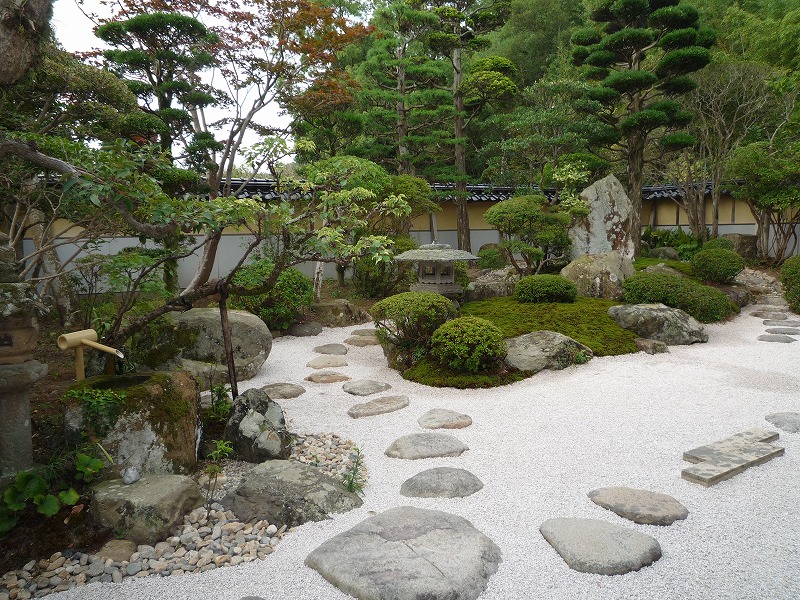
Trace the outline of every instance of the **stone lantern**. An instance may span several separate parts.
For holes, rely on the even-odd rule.
[[[447,244],[442,244],[434,242],[402,253],[394,257],[395,262],[417,262],[418,282],[410,286],[410,291],[430,291],[449,297],[460,296],[464,290],[455,280],[454,263],[459,260],[463,261],[477,260],[477,257],[466,251],[453,249]]]

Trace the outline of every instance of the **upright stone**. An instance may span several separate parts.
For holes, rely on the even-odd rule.
[[[635,232],[631,232],[633,206],[622,185],[615,176],[609,175],[586,188],[580,195],[588,202],[589,215],[570,229],[570,237],[572,241],[572,258],[585,254],[601,254],[614,250],[627,259],[633,259],[635,250],[633,236]]]
[[[579,295],[588,297],[620,300],[623,295],[622,285],[625,279],[636,273],[631,260],[616,251],[610,251],[602,254],[585,254],[577,257],[561,270],[560,274],[575,284]]]

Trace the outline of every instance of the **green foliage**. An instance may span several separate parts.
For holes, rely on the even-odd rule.
[[[84,426],[89,429],[96,440],[102,438],[111,431],[116,423],[118,410],[125,398],[125,394],[111,389],[100,389],[92,387],[84,387],[77,389],[71,389],[64,394],[64,399],[77,401],[81,408]]]
[[[644,230],[642,234],[642,242],[646,243],[650,248],[669,247],[675,248],[678,252],[681,260],[689,260],[694,254],[700,250],[703,245],[702,240],[685,231],[679,226],[674,229],[659,229],[648,226]]]
[[[431,356],[454,371],[471,373],[496,370],[506,353],[506,345],[501,331],[489,321],[478,317],[460,317],[444,323],[434,333],[431,339]]]
[[[687,261],[663,259],[661,258],[639,257],[634,260],[633,263],[634,268],[638,271],[644,270],[648,267],[663,264],[677,270],[685,275],[690,277],[694,275],[692,268],[691,263]]]
[[[705,248],[698,252],[691,258],[691,262],[695,276],[703,280],[721,283],[725,283],[731,281],[745,266],[745,262],[743,258],[732,250],[721,248],[717,248],[707,249]]]
[[[349,457],[352,462],[351,466],[342,476],[343,482],[348,492],[355,493],[359,495],[363,495],[363,488],[366,482],[366,477],[362,462],[363,456],[359,448],[355,447]]]
[[[211,405],[207,415],[209,419],[216,421],[227,421],[232,407],[230,396],[230,390],[227,384],[221,383],[216,385],[211,386],[210,390],[211,400]]]
[[[720,249],[724,249],[732,251],[736,250],[735,249],[735,245],[733,241],[727,238],[717,237],[718,238],[713,238],[703,243],[702,250]]]
[[[436,361],[431,358],[424,358],[413,366],[403,371],[402,375],[404,379],[433,387],[448,387],[460,389],[471,389],[490,388],[510,384],[525,379],[527,374],[517,371],[509,371],[493,373],[467,373],[454,371]]]
[[[406,262],[399,263],[394,261],[384,262],[377,262],[372,258],[365,257],[355,260],[353,264],[353,281],[355,293],[362,297],[369,298],[384,298],[407,289],[414,276],[410,263]],[[398,235],[391,238],[394,243],[392,247],[393,256],[418,247],[414,239],[406,235]]]
[[[791,310],[800,314],[800,256],[792,256],[783,263],[780,270],[780,279],[783,286],[783,294],[788,303]]]
[[[500,269],[504,267],[508,264],[505,257],[499,248],[485,248],[477,252],[478,260],[478,267],[481,269]]]
[[[74,505],[79,497],[76,491],[71,488],[59,491],[55,490],[45,478],[31,470],[17,472],[13,481],[3,490],[0,499],[0,534],[10,531],[19,521],[18,513],[31,504],[36,506],[38,512],[48,517],[54,516],[63,505]]]
[[[75,478],[83,481],[87,483],[93,481],[94,477],[101,471],[105,464],[102,460],[87,454],[79,452],[75,457],[75,467],[76,473]]]
[[[535,275],[524,277],[517,282],[514,291],[514,298],[520,302],[575,302],[577,295],[577,289],[574,283],[560,275]]]
[[[633,304],[648,303],[660,303],[683,310],[702,323],[717,322],[739,312],[739,308],[720,290],[702,284],[694,280],[671,275],[641,272],[625,280],[623,286],[625,302]]]
[[[211,505],[218,480],[218,477],[222,470],[221,461],[227,458],[232,454],[233,450],[231,442],[217,439],[212,441],[214,448],[208,455],[209,462],[205,466],[204,470],[208,478],[206,490],[206,509]]]
[[[378,338],[383,342],[388,342],[400,350],[410,352],[416,349],[428,350],[433,332],[457,313],[451,301],[442,295],[431,292],[405,292],[384,299],[376,303],[371,309]]]
[[[455,283],[459,285],[466,291],[467,288],[470,282],[470,279],[468,273],[468,267],[466,261],[456,261],[453,266],[454,279]]]

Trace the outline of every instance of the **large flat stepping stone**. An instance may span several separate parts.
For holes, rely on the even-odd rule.
[[[313,373],[306,377],[305,380],[317,383],[327,384],[341,382],[346,382],[351,380],[350,377],[342,373],[331,371],[318,371],[320,372]]]
[[[406,435],[395,440],[385,452],[385,455],[394,458],[413,460],[440,457],[457,457],[469,448],[462,442],[453,436],[442,433],[427,432]]]
[[[800,335],[800,328],[778,327],[770,328],[766,329],[766,333],[770,334],[793,335]]]
[[[622,527],[600,520],[580,518],[556,518],[545,521],[540,527],[540,531],[543,536],[565,561],[570,568],[580,572],[607,575],[619,575],[638,570],[653,563],[662,556],[660,544],[650,536],[632,529]]]
[[[475,600],[486,589],[488,580],[496,571],[502,559],[500,550],[494,542],[478,530],[467,520],[446,512],[399,506],[372,517],[325,542],[307,556],[305,565],[316,570],[329,582],[344,592],[362,600]]]
[[[769,444],[779,437],[778,433],[758,428],[754,428],[722,440],[684,452],[683,459],[697,464],[682,470],[681,475],[683,479],[708,487],[738,474],[749,468],[763,463],[784,454],[784,448]]]
[[[360,329],[352,330],[351,334],[354,336],[372,336],[372,337],[376,336],[376,332],[375,328],[364,328]]]
[[[380,343],[377,338],[373,336],[359,335],[354,335],[344,340],[344,344],[359,347],[374,346]]]
[[[794,338],[787,335],[768,334],[758,335],[757,340],[760,341],[776,343],[791,343],[796,341]]]
[[[778,320],[764,320],[762,325],[769,327],[800,327],[800,320],[784,320],[786,321]]]
[[[346,355],[348,351],[347,347],[345,345],[336,343],[332,343],[330,344],[325,344],[314,348],[313,351],[320,354],[333,355]]]
[[[800,433],[800,413],[796,412],[782,412],[780,413],[774,413],[766,416],[765,419],[777,428],[790,433]]]
[[[758,318],[776,321],[784,321],[789,319],[786,312],[775,310],[770,311],[754,311],[750,313],[752,317],[753,316]]]
[[[458,498],[470,496],[483,488],[483,483],[475,475],[464,469],[445,467],[439,467],[421,472],[408,479],[401,485],[400,494],[408,497],[431,498]]]
[[[305,393],[306,389],[300,385],[288,383],[276,383],[263,386],[261,390],[267,394],[272,400],[283,399],[290,399],[298,397],[304,393]]]
[[[372,400],[368,402],[354,405],[348,411],[348,415],[355,419],[389,413],[405,408],[409,405],[409,397],[402,395],[388,396]]]
[[[758,305],[764,305],[774,307],[787,307],[788,305],[785,299],[781,296],[763,296],[758,299]]]
[[[459,429],[467,427],[472,424],[472,419],[468,415],[445,409],[438,408],[429,410],[418,419],[418,422],[421,427],[427,429],[437,429],[441,428],[450,429]]]
[[[348,365],[347,361],[344,357],[337,355],[323,355],[315,358],[308,362],[306,366],[316,369],[320,369],[346,366]]]
[[[381,392],[390,389],[392,385],[372,380],[358,380],[356,381],[350,381],[344,384],[342,388],[345,392],[359,396],[366,396]]]
[[[685,519],[688,515],[688,511],[679,501],[668,495],[646,490],[624,487],[609,487],[594,490],[588,493],[589,498],[596,504],[638,524],[648,524],[666,526],[671,525],[674,521]]]

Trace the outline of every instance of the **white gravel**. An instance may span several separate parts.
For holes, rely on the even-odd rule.
[[[335,369],[358,379],[374,379],[392,384],[389,394],[408,394],[411,406],[395,413],[355,420],[345,414],[349,406],[366,400],[344,393],[340,384],[315,384],[304,381],[315,345],[343,341],[356,327],[324,330],[317,338],[277,338],[271,356],[257,377],[240,385],[240,390],[276,382],[301,383],[308,391],[298,398],[280,401],[294,431],[334,432],[359,444],[370,472],[362,508],[324,522],[304,525],[289,533],[266,560],[183,577],[130,579],[121,584],[94,584],[54,596],[65,599],[238,599],[248,595],[277,600],[332,600],[349,598],[302,564],[307,554],[324,541],[376,513],[402,504],[442,510],[464,516],[499,545],[504,560],[491,580],[481,600],[552,599],[712,599],[795,600],[800,597],[800,434],[782,433],[777,443],[787,448],[785,455],[708,489],[680,479],[683,451],[753,427],[773,428],[763,418],[773,412],[800,411],[800,345],[757,342],[763,323],[746,312],[728,324],[707,326],[711,341],[687,347],[672,347],[669,354],[594,358],[588,364],[556,372],[543,372],[523,382],[491,390],[432,389],[408,382],[387,368],[380,347],[350,348],[346,357],[350,366]],[[537,531],[542,521],[554,517],[585,517],[602,519],[650,534],[660,542],[664,557],[641,571],[613,577],[584,574],[571,570]],[[433,406],[468,413],[474,420],[469,428],[452,432],[471,448],[460,457],[409,461],[386,458],[382,452],[400,435],[421,431],[416,419]],[[666,527],[633,524],[593,504],[586,495],[593,488],[617,485],[643,488],[672,495],[690,509],[689,518]],[[482,491],[463,499],[413,499],[399,496],[400,483],[418,472],[437,466],[457,466],[471,471],[486,484]]]

